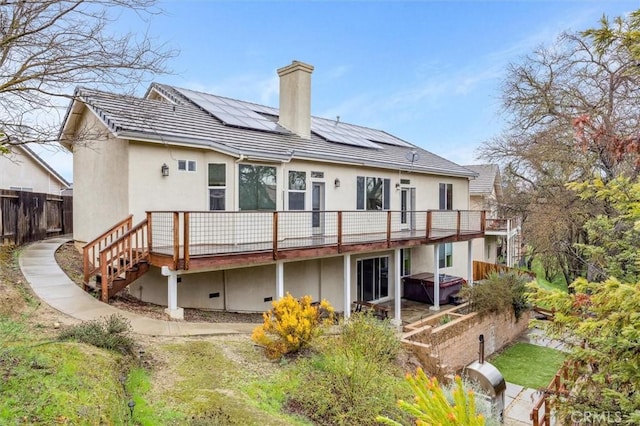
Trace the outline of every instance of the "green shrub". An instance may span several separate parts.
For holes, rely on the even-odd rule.
[[[526,285],[528,281],[528,277],[514,272],[508,272],[504,273],[491,273],[487,279],[479,282],[472,286],[465,286],[460,292],[460,297],[469,301],[472,309],[476,311],[481,315],[489,313],[496,313],[505,312],[512,309],[517,320],[519,319],[524,311],[529,308],[526,295],[527,291]]]
[[[357,314],[341,324],[341,333],[337,336],[328,338],[318,354],[309,359],[301,360],[295,369],[297,387],[291,392],[291,396],[285,405],[289,411],[304,416],[319,425],[374,425],[376,415],[387,415],[404,416],[395,403],[398,398],[409,395],[407,386],[398,367],[394,362],[400,350],[400,343],[388,321],[380,321],[368,314]]]
[[[68,340],[72,340],[92,345],[101,348],[120,352],[124,354],[133,354],[135,342],[131,335],[131,326],[127,319],[117,313],[97,320],[87,321],[67,328],[61,331],[58,337],[60,341]]]
[[[322,326],[333,324],[333,308],[325,299],[317,306],[313,304],[311,296],[305,296],[299,299],[294,298],[291,294],[287,293],[285,297],[272,302],[272,309],[263,314],[264,323],[253,330],[252,340],[263,347],[268,358],[277,359],[286,354],[297,352],[309,344],[323,332]],[[326,317],[322,318],[321,312],[326,313]]]

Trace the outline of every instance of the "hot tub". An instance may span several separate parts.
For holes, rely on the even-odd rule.
[[[434,274],[427,272],[403,278],[404,294],[404,298],[425,303],[434,304]],[[439,278],[440,283],[439,304],[446,304],[450,302],[451,298],[457,294],[466,282],[463,278],[440,273]]]

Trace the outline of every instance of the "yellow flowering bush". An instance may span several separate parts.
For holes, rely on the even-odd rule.
[[[472,390],[465,391],[460,375],[455,377],[455,388],[453,392],[453,403],[450,403],[435,377],[431,378],[427,377],[423,370],[418,368],[415,377],[407,374],[407,379],[415,395],[413,403],[401,400],[397,403],[401,409],[415,418],[415,425],[420,426],[436,425],[447,426],[481,426],[485,425],[484,415],[476,413],[475,395]],[[402,426],[402,424],[387,417],[378,416],[376,420],[387,425]]]
[[[263,314],[264,323],[253,330],[252,337],[253,341],[265,348],[266,355],[271,359],[276,359],[285,354],[297,352],[311,342],[313,338],[321,334],[323,326],[334,323],[334,309],[325,299],[319,304],[313,304],[311,296],[305,296],[299,299],[294,298],[291,294],[287,293],[282,299],[272,302],[272,309]]]

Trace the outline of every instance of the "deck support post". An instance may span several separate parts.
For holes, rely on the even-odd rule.
[[[276,263],[276,300],[281,300],[284,296],[284,270],[283,266],[284,264],[282,260],[277,260]]]
[[[399,327],[402,325],[401,314],[401,286],[402,282],[401,275],[402,268],[401,261],[401,249],[397,247],[394,251],[395,289],[394,290],[394,315],[393,324]]]
[[[344,318],[347,319],[350,317],[351,311],[351,296],[350,292],[351,286],[351,254],[345,254],[343,258],[343,262],[344,286],[343,290],[344,296]]]
[[[177,293],[178,275],[177,271],[170,270],[167,266],[162,266],[161,271],[162,275],[167,277],[168,289],[168,298],[167,307],[164,312],[172,319],[183,320],[184,318],[184,309],[177,306]]]
[[[433,266],[434,272],[434,295],[433,306],[429,307],[430,310],[435,311],[439,311],[440,309],[439,301],[440,293],[440,283],[439,254],[440,244],[436,244],[433,246],[434,248]]]
[[[472,249],[473,244],[473,240],[468,240],[468,257],[467,278],[467,282],[469,286],[473,286],[473,247]]]

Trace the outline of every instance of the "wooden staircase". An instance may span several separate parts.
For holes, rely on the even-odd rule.
[[[132,216],[129,216],[95,239],[84,246],[83,251],[84,277],[84,289],[88,290],[92,287],[99,292],[101,301],[108,303],[109,299],[141,276],[149,270],[149,235],[148,218],[132,227]],[[90,284],[93,277],[95,277],[95,286]]]

